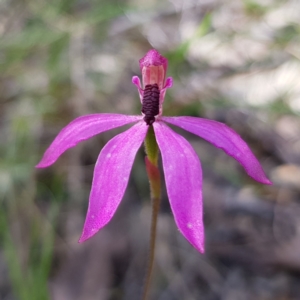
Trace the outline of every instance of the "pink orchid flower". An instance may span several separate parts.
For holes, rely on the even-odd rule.
[[[265,175],[260,164],[247,145],[236,132],[224,124],[211,120],[189,116],[169,117],[162,116],[162,107],[167,87],[172,87],[172,78],[166,78],[167,64],[167,59],[160,55],[156,50],[152,49],[139,61],[142,76],[143,87],[137,75],[133,77],[132,82],[137,86],[142,106],[142,115],[102,114],[92,114],[79,117],[62,129],[45,153],[37,168],[47,167],[54,163],[66,150],[91,137],[102,132],[128,124],[134,124],[130,129],[116,136],[107,143],[102,150],[96,162],[87,215],[82,233],[79,242],[83,242],[95,234],[110,221],[121,201],[128,183],[131,169],[137,152],[146,137],[149,126],[153,126],[157,143],[161,152],[163,168],[168,196],[175,221],[181,233],[198,251],[204,253],[204,231],[202,207],[202,173],[200,161],[196,153],[187,140],[169,128],[168,124],[175,125],[203,138],[217,147],[222,149],[241,164],[250,177],[264,184],[272,184]]]

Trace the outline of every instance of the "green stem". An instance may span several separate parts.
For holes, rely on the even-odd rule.
[[[159,153],[154,131],[153,128],[152,124],[149,128],[144,142],[146,154],[149,160],[153,165],[157,167],[158,163],[158,153]]]
[[[151,223],[149,252],[147,269],[144,287],[143,295],[142,299],[147,300],[149,292],[153,268],[155,254],[156,234],[157,223],[158,215],[160,204],[160,193],[161,189],[160,184],[160,173],[158,167],[158,146],[155,137],[154,131],[152,126],[150,126],[145,140],[145,149],[147,155],[145,159],[146,167],[150,185],[151,198],[152,208],[152,212]]]
[[[152,274],[154,262],[155,252],[156,239],[156,235],[157,219],[159,210],[160,202],[160,198],[153,198],[152,201],[152,214],[151,223],[150,240],[150,244],[149,246],[150,248],[149,252],[147,269],[145,281],[144,286],[143,296],[142,298],[143,300],[147,300],[149,292]]]

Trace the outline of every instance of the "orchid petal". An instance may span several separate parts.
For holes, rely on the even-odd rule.
[[[157,142],[161,152],[165,177],[166,186],[169,199],[176,223],[180,231],[184,236],[196,249],[202,253],[204,252],[204,227],[202,217],[202,172],[200,162],[196,153],[190,144],[181,136],[176,133],[162,122],[156,122],[153,124]]]
[[[132,83],[137,87],[139,94],[141,103],[142,103],[144,91],[141,86],[141,84],[140,80],[138,76],[133,76],[132,79]]]
[[[110,221],[114,214],[124,194],[127,185],[134,160],[137,152],[145,138],[148,127],[145,122],[140,122],[124,132],[116,136],[108,142],[102,150],[99,156],[95,166],[93,181],[90,196],[88,210],[82,235],[79,241],[81,243],[91,237]]]
[[[166,80],[166,82],[163,88],[160,92],[160,108],[161,112],[160,115],[162,112],[162,105],[164,101],[165,96],[167,89],[172,87],[173,85],[173,79],[172,77],[168,77]]]
[[[161,119],[166,122],[177,126],[201,137],[211,143],[216,147],[220,148],[239,162],[244,168],[248,175],[257,181],[266,184],[272,184],[270,180],[266,176],[260,164],[244,140],[233,130],[225,124],[215,121],[207,119],[192,117],[162,117]]]
[[[168,77],[166,80],[166,82],[162,90],[164,90],[172,87],[173,85],[173,78],[172,77]]]
[[[82,116],[74,120],[61,130],[60,132],[46,151],[42,159],[36,167],[41,168],[47,167],[55,162],[61,154],[65,152],[68,149],[75,146],[80,142],[85,140],[95,135],[108,130],[115,128],[137,121],[141,120],[142,116],[129,116],[118,114],[89,114],[91,115]]]

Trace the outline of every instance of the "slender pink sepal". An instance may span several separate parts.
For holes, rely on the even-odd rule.
[[[225,124],[215,121],[207,119],[192,117],[162,117],[161,119],[166,122],[175,125],[201,137],[211,143],[216,147],[220,148],[239,162],[244,168],[248,175],[257,181],[266,184],[272,184],[270,180],[266,176],[260,164],[244,140],[233,130]]]
[[[82,116],[74,120],[61,130],[55,139],[46,151],[42,159],[36,167],[41,168],[47,167],[55,162],[61,154],[65,152],[68,149],[75,146],[80,142],[90,138],[99,133],[115,128],[134,122],[141,120],[142,116],[129,116],[118,114],[92,114],[90,115]]]
[[[153,124],[156,138],[161,153],[167,191],[169,199],[176,223],[180,231],[184,236],[196,249],[202,253],[204,252],[204,231],[202,205],[202,172],[199,159],[192,147],[184,138],[176,133],[162,122],[156,122]]]
[[[82,235],[80,238],[79,243],[83,242],[91,237],[110,221],[114,214],[124,194],[127,185],[134,160],[137,152],[145,138],[148,127],[145,122],[139,122],[128,130],[116,136],[108,142],[102,150],[99,156],[95,166],[93,181],[89,201],[89,205],[87,214]]]

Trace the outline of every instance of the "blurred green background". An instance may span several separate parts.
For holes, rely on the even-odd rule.
[[[92,239],[81,245],[77,243],[84,221],[95,161],[103,145],[121,129],[113,130],[87,141],[68,151],[51,167],[41,170],[33,168],[61,128],[76,117],[84,114],[106,112],[130,114],[140,114],[139,94],[131,83],[132,75],[140,75],[138,60],[154,47],[170,60],[168,75],[174,77],[174,87],[168,90],[164,107],[164,115],[189,115],[214,119],[232,127],[245,139],[275,185],[264,186],[253,181],[234,160],[199,138],[179,130],[192,144],[201,158],[204,176],[204,214],[206,229],[206,254],[200,255],[177,231],[164,189],[158,227],[156,259],[150,299],[169,300],[219,300],[283,300],[300,299],[300,72],[300,0],[294,0],[197,0],[87,0],[0,0],[0,299],[41,300],[139,299],[146,265],[150,216],[149,188],[145,170],[143,149],[138,153],[124,199],[112,221]]]

